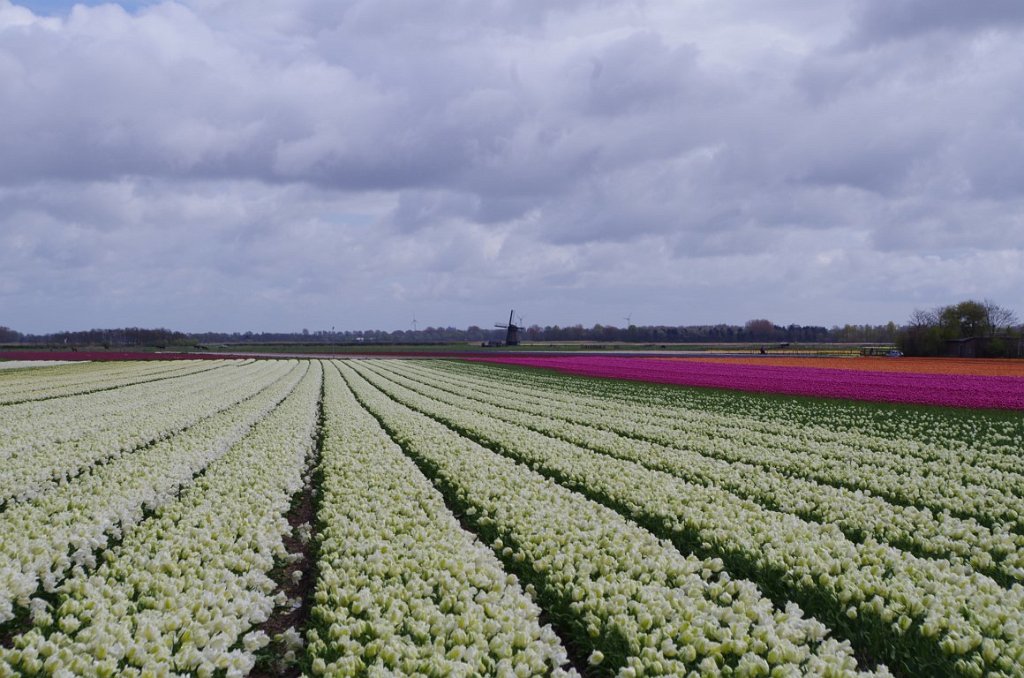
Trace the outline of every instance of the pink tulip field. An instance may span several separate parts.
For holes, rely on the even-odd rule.
[[[699,359],[661,359],[653,357],[506,355],[472,359],[514,365],[543,368],[577,375],[690,386],[729,389],[751,392],[954,407],[1024,410],[1024,378],[959,374],[939,374],[856,371],[824,368],[706,362]]]

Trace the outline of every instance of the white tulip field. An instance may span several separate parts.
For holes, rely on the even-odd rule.
[[[1019,413],[761,395],[570,376],[535,369],[450,360],[223,360],[19,364],[0,370],[0,676],[556,676],[1024,676],[1024,426]]]

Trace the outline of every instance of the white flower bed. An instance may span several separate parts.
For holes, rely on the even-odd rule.
[[[150,402],[159,403],[167,402],[173,391],[200,389],[210,384],[210,380],[230,382],[239,378],[247,371],[267,364],[254,361],[226,360],[192,364],[185,371],[163,362],[173,372],[149,376],[164,377],[159,380],[134,382],[135,370],[149,371],[155,369],[156,362],[138,362],[126,364],[127,371],[123,373],[124,383],[116,388],[102,391],[73,394],[56,398],[10,404],[0,408],[0,423],[11,433],[18,433],[25,429],[31,429],[31,425],[22,419],[29,417],[49,425],[47,429],[38,433],[49,438],[66,439],[77,432],[76,425],[82,429],[81,422],[68,421],[67,412],[89,411],[100,416],[118,416],[132,409],[136,409]],[[20,452],[23,448],[13,445],[11,440],[3,440],[0,446],[0,455]]]
[[[308,648],[314,674],[338,676],[383,672],[462,676],[491,675],[559,675],[567,654],[552,630],[537,621],[541,610],[519,589],[515,577],[507,575],[490,550],[461,529],[435,489],[351,395],[335,369],[327,369],[325,387],[325,435],[322,454],[322,498],[318,516],[321,523],[319,568]]]
[[[775,444],[797,449],[823,448],[825,455],[846,455],[845,446],[852,445],[854,451],[880,452],[879,461],[894,455],[912,457],[911,462],[934,461],[955,465],[963,463],[1024,474],[1024,461],[1016,451],[1024,442],[1024,429],[1009,420],[973,420],[969,417],[950,417],[939,407],[934,411],[914,409],[904,410],[897,416],[883,413],[866,403],[852,404],[843,400],[761,398],[748,394],[712,389],[689,389],[645,383],[583,379],[533,370],[511,370],[480,363],[431,361],[431,368],[524,390],[534,395],[550,391],[562,399],[576,398],[624,413],[635,413],[659,425],[682,428],[704,426],[727,438],[755,436],[765,447]]]
[[[513,462],[487,450],[430,419],[395,402],[370,386],[347,366],[341,367],[354,391],[411,454],[429,467],[480,529],[494,535],[493,547],[535,579],[541,601],[557,606],[579,642],[591,646],[590,662],[620,670],[620,676],[647,673],[684,674],[699,666],[710,672],[727,665],[751,676],[768,672],[854,674],[857,668],[848,645],[826,637],[827,629],[816,620],[804,618],[795,604],[780,612],[749,582],[730,578],[718,561],[686,557],[615,512],[570,491]]]
[[[946,417],[940,411],[903,413],[899,417],[871,415],[871,408],[852,408],[841,401],[821,400],[791,404],[776,398],[760,399],[747,395],[715,391],[716,409],[726,400],[733,411],[706,410],[701,407],[710,396],[706,393],[678,388],[650,389],[651,384],[615,383],[610,391],[603,381],[569,379],[535,372],[516,372],[460,363],[431,362],[432,366],[461,374],[479,374],[490,383],[510,387],[510,392],[535,397],[538,389],[563,402],[596,403],[603,410],[623,414],[642,435],[652,428],[682,431],[698,429],[713,437],[764,448],[780,447],[792,451],[802,451],[840,463],[855,463],[863,453],[867,455],[868,473],[879,464],[901,468],[904,462],[916,468],[921,462],[939,462],[934,468],[940,471],[961,465],[1024,474],[1024,458],[1018,453],[1024,442],[1020,428],[1009,422],[982,422]],[[980,473],[982,482],[988,474]]]
[[[225,364],[210,370],[193,371],[176,378],[154,383],[140,383],[106,391],[76,394],[67,397],[10,404],[0,407],[0,459],[30,452],[57,442],[66,442],[88,433],[94,433],[115,420],[127,419],[149,406],[162,406],[181,392],[199,391],[212,380],[236,380],[244,370],[253,369],[256,365]]]
[[[315,675],[410,674],[464,675],[564,673],[565,647],[540,618],[545,612],[598,674],[636,675],[731,672],[742,675],[853,674],[858,670],[849,647],[820,621],[908,675],[1024,676],[1024,585],[1024,509],[1024,466],[1012,422],[980,420],[977,450],[966,445],[976,421],[916,413],[905,429],[897,416],[870,422],[833,404],[782,405],[777,421],[748,396],[732,417],[717,394],[713,413],[685,409],[702,398],[665,390],[669,404],[650,401],[653,390],[623,386],[631,395],[615,401],[612,386],[450,363],[360,361],[329,366],[324,384],[326,423],[317,542],[320,559],[310,627],[280,635],[285,649]],[[289,499],[303,486],[320,388],[321,362],[253,362],[66,366],[0,375],[0,402],[15,395],[53,399],[0,406],[0,624],[28,611],[32,626],[0,652],[0,678],[16,675],[244,675],[270,639],[255,628],[280,604],[295,608],[268,576],[275,564],[298,561],[282,547]],[[419,464],[483,543],[462,529]],[[311,538],[308,523],[294,531],[304,543]],[[792,600],[820,616],[806,618]],[[339,369],[368,409],[357,403]]]
[[[516,384],[498,378],[487,383],[490,389],[501,388],[512,402],[573,413],[574,421],[596,425],[628,436],[691,451],[730,462],[771,465],[773,469],[833,485],[879,494],[903,503],[966,515],[974,515],[986,524],[1006,521],[1024,529],[1024,509],[1019,511],[1024,483],[1024,457],[1018,453],[1024,441],[994,433],[987,437],[972,437],[973,448],[964,448],[956,439],[964,436],[962,421],[936,419],[928,435],[948,443],[949,448],[923,443],[914,438],[898,437],[883,440],[841,428],[842,419],[833,416],[836,404],[821,400],[821,416],[814,421],[766,422],[744,416],[730,416],[656,404],[641,404],[589,396],[564,386],[539,392],[529,384]],[[460,380],[463,369],[472,371],[472,366],[432,362],[428,372]]]
[[[6,428],[8,433],[0,437],[0,446],[10,455],[0,462],[0,502],[10,505],[37,497],[78,473],[149,443],[171,435],[251,396],[281,376],[290,367],[270,361],[246,366],[233,366],[177,379],[135,385],[107,392],[0,407],[0,431]]]
[[[57,365],[67,365],[62,369],[51,369],[11,375],[0,373],[0,404],[59,397],[65,397],[159,379],[201,372],[222,367],[227,361],[200,360],[178,361],[154,361],[143,362],[92,362],[68,363],[56,361]]]
[[[9,361],[0,361],[0,370],[5,369],[24,369],[40,367],[52,367],[64,365],[71,365],[78,364],[74,361],[50,360],[13,360]]]
[[[581,402],[572,407],[550,397],[542,408],[518,401],[511,403],[504,387],[446,378],[446,372],[420,369],[406,363],[373,364],[376,372],[433,399],[523,426],[583,446],[667,472],[687,480],[719,487],[779,511],[793,513],[809,520],[838,525],[844,532],[862,537],[869,536],[901,547],[909,544],[920,553],[968,564],[981,573],[999,575],[1007,581],[1024,581],[1024,536],[1005,529],[993,530],[973,520],[935,514],[930,510],[895,504],[863,492],[822,484],[773,470],[770,458],[763,459],[760,465],[727,462],[684,449],[669,447],[619,434],[607,421],[619,418],[613,413],[594,414],[585,412]],[[423,382],[432,376],[436,387]]]
[[[29,502],[15,505],[0,514],[0,624],[14,616],[14,603],[27,608],[39,588],[52,592],[74,565],[96,568],[96,553],[107,545],[110,538],[122,538],[143,516],[143,509],[153,509],[174,500],[179,488],[192,482],[193,476],[222,455],[287,395],[307,369],[293,361],[291,371],[253,397],[155,445],[102,466]]]
[[[226,454],[212,463],[205,474],[176,501],[163,506],[156,516],[138,525],[121,544],[103,553],[103,563],[93,572],[77,568],[57,591],[60,602],[55,610],[40,604],[33,618],[38,627],[16,638],[13,649],[0,650],[0,664],[19,674],[110,676],[168,675],[171,671],[211,677],[218,669],[233,677],[246,674],[254,664],[253,653],[270,642],[265,634],[250,629],[266,619],[284,595],[275,596],[275,583],[267,576],[276,558],[285,556],[282,535],[290,528],[283,514],[288,510],[290,497],[302,484],[302,471],[312,442],[321,380],[320,363],[315,363],[293,393]]]
[[[717,488],[696,485],[628,461],[611,458],[506,422],[445,404],[372,376],[371,381],[393,398],[482,437],[514,457],[558,477],[561,482],[613,504],[635,519],[659,526],[659,532],[739,561],[768,580],[784,582],[790,594],[810,600],[833,599],[852,618],[865,617],[866,636],[889,635],[888,644],[913,661],[925,661],[929,649],[963,675],[1000,674],[1009,676],[1024,669],[1024,630],[1018,621],[1024,608],[1024,586],[1005,589],[991,579],[944,561],[919,558],[871,540],[859,545],[848,540],[836,527],[804,521],[793,516],[769,510]],[[359,371],[370,376],[365,365]]]

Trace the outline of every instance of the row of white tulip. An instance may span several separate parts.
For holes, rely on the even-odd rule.
[[[858,667],[848,644],[827,637],[828,629],[816,620],[805,618],[795,604],[778,611],[751,582],[730,578],[719,561],[685,557],[668,544],[609,509],[480,446],[439,423],[394,401],[346,366],[340,368],[362,404],[379,418],[395,439],[425,467],[493,547],[535,587],[539,600],[561,619],[580,647],[590,650],[589,662],[601,671],[621,675],[685,675],[695,670],[711,676],[727,670],[738,675],[856,674]]]
[[[564,397],[596,398],[608,405],[621,407],[635,405],[650,416],[714,427],[719,420],[727,423],[742,420],[741,431],[793,438],[795,428],[801,441],[813,446],[849,445],[855,448],[942,462],[948,464],[966,463],[1019,473],[1024,471],[1024,460],[1017,452],[1024,443],[1024,422],[1012,414],[928,408],[887,407],[825,399],[793,399],[765,398],[750,394],[719,390],[692,389],[610,380],[578,379],[536,371],[508,370],[500,367],[461,363],[455,370],[514,385],[555,391]]]
[[[776,471],[855,491],[871,492],[894,502],[975,519],[984,524],[996,526],[1003,522],[1016,531],[1024,533],[1024,475],[963,462],[923,461],[907,451],[914,447],[913,441],[896,441],[887,449],[862,448],[854,434],[837,433],[832,441],[826,442],[793,425],[787,435],[774,432],[767,434],[751,426],[751,422],[743,417],[730,421],[727,415],[708,415],[707,420],[700,420],[700,413],[674,412],[607,402],[597,403],[561,393],[530,394],[509,391],[519,400],[544,408],[556,403],[583,423],[600,426],[628,436],[728,461],[764,466]]]
[[[51,439],[49,444],[15,454],[0,463],[0,501],[10,506],[42,495],[82,472],[174,434],[238,403],[265,388],[286,373],[290,366],[270,361],[242,368],[228,367],[186,378],[128,387],[110,392],[114,395],[140,387],[163,389],[164,393],[158,402],[113,413],[98,413],[94,410],[65,411],[69,427],[76,426],[78,431],[66,438]],[[72,398],[41,402],[53,408],[70,407]],[[39,437],[45,437],[45,424],[39,423]]]
[[[882,498],[861,492],[819,483],[773,469],[769,458],[758,465],[739,462],[731,463],[682,448],[669,447],[617,433],[615,424],[607,425],[608,420],[622,420],[618,413],[595,414],[551,398],[544,407],[520,400],[510,403],[506,387],[453,378],[446,370],[418,369],[407,362],[401,363],[375,364],[375,371],[430,398],[516,424],[619,458],[631,460],[694,482],[719,487],[773,509],[794,514],[811,521],[834,524],[857,541],[871,537],[920,554],[966,563],[976,570],[1009,581],[1024,581],[1024,536],[1005,530],[993,530],[971,519],[961,519],[914,507],[890,503]]]
[[[534,384],[537,378],[561,393],[597,398],[614,403],[631,402],[655,412],[676,413],[695,412],[747,419],[746,429],[785,436],[795,427],[810,444],[850,443],[855,447],[949,463],[969,463],[1018,472],[1024,471],[1024,461],[1017,452],[1024,443],[1024,421],[1013,413],[891,406],[826,399],[765,398],[757,395],[716,389],[689,389],[615,380],[571,379],[566,383],[565,375],[551,375],[536,371],[512,373],[505,369],[484,368],[482,375],[495,379]]]
[[[666,429],[670,434],[698,428],[719,439],[732,441],[745,446],[803,452],[830,465],[856,464],[864,467],[868,476],[874,468],[891,468],[897,472],[910,472],[924,476],[944,476],[950,483],[986,485],[1001,489],[1018,487],[1024,475],[1024,458],[1017,452],[1024,443],[1024,421],[1012,415],[944,410],[947,419],[929,413],[929,431],[916,430],[917,437],[907,434],[881,437],[850,428],[840,415],[866,407],[858,403],[845,403],[823,399],[801,403],[802,418],[765,420],[728,412],[709,412],[644,399],[636,403],[611,397],[617,391],[626,396],[652,385],[593,381],[585,383],[601,389],[598,395],[585,395],[575,390],[550,385],[539,392],[567,403],[576,402],[604,411],[613,410],[641,437]],[[540,395],[531,374],[518,383],[507,383],[512,376],[506,372],[500,380],[477,376],[476,381],[506,385],[528,398]],[[891,423],[919,415],[919,410],[871,408],[879,418]],[[449,362],[432,364],[429,368],[444,371],[461,378],[472,378],[473,366]],[[718,396],[740,403],[745,401],[775,403],[779,401],[735,392]],[[688,393],[685,389],[663,387],[647,395],[663,394],[670,404],[675,393]],[[974,423],[973,435],[965,435],[965,422]]]
[[[642,403],[655,404],[662,402],[684,404],[697,395],[696,401],[727,415],[735,413],[759,420],[765,429],[783,433],[793,423],[799,424],[809,432],[828,440],[829,433],[853,435],[863,440],[865,447],[885,446],[886,441],[910,441],[904,452],[926,459],[975,459],[986,464],[1012,464],[1017,471],[1024,467],[1016,451],[1024,440],[1024,425],[1015,413],[978,411],[932,407],[927,408],[883,405],[826,399],[764,398],[741,393],[715,390],[698,392],[671,387],[667,390],[652,391],[648,384],[636,383],[634,391]],[[598,386],[607,396],[618,392],[617,384],[591,381],[583,384],[584,392]]]
[[[149,407],[161,407],[174,400],[173,396],[184,391],[200,392],[210,380],[233,380],[252,366],[226,361],[207,370],[153,383],[141,383],[105,391],[77,394],[62,398],[14,403],[0,407],[0,459],[30,452],[57,442],[67,442],[87,433],[94,433],[118,419],[129,418]]]
[[[101,390],[121,387],[135,383],[205,371],[223,365],[223,361],[197,361],[173,361],[122,362],[60,363],[63,367],[9,375],[0,373],[0,405],[19,402],[71,396]]]
[[[488,548],[462,529],[434,487],[352,396],[336,369],[328,368],[325,375],[324,434],[321,463],[322,496],[319,508],[319,572],[307,641],[313,675],[345,676],[381,674],[468,676],[489,675],[565,675],[566,651],[552,629],[538,622],[540,611]]]
[[[1014,675],[1024,669],[1024,626],[1018,622],[1024,607],[1024,587],[1016,585],[1008,591],[990,578],[940,560],[922,559],[871,539],[859,544],[849,541],[837,527],[805,521],[794,516],[770,510],[718,488],[698,485],[629,461],[609,457],[507,422],[442,403],[380,378],[364,367],[359,370],[388,396],[470,434],[565,485],[612,506],[678,544],[723,557],[738,571],[748,572],[763,583],[779,585],[787,597],[813,606],[835,623],[843,623],[844,615],[861,620],[846,626],[863,630],[858,642],[879,644],[872,651],[890,651],[922,674],[932,670],[953,671],[965,676]]]
[[[0,370],[8,369],[13,370],[20,370],[43,367],[55,367],[67,365],[87,365],[90,361],[74,361],[52,360],[0,360]]]
[[[57,590],[58,604],[51,609],[42,600],[33,612],[35,628],[15,638],[12,648],[0,651],[0,667],[6,666],[6,675],[147,676],[191,674],[241,676],[253,669],[255,652],[268,644],[269,637],[252,627],[263,622],[285,598],[268,575],[276,560],[286,555],[282,537],[290,528],[285,517],[292,494],[302,487],[302,473],[313,442],[322,371],[315,362],[293,392],[232,449],[211,464],[206,471],[177,501],[164,505],[156,515],[138,525],[120,544],[104,552],[101,566],[91,571],[78,567]]]
[[[73,566],[96,567],[97,552],[107,547],[111,539],[120,539],[131,532],[147,510],[152,510],[174,500],[179,488],[188,485],[196,474],[220,457],[288,394],[306,371],[299,363],[293,363],[291,371],[256,395],[182,432],[135,453],[103,465],[29,502],[14,505],[0,515],[0,624],[14,617],[14,603],[26,609],[39,588],[51,593]]]

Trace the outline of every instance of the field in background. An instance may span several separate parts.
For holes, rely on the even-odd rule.
[[[573,353],[580,352],[615,353],[658,353],[743,354],[756,355],[763,346],[774,355],[807,356],[852,356],[859,355],[862,344],[843,344],[839,343],[791,345],[784,348],[762,342],[722,343],[660,343],[557,341],[538,342],[524,341],[516,346],[481,346],[480,342],[469,342],[442,344],[288,344],[210,345],[205,349],[214,352],[344,354],[452,354],[467,353],[478,354],[501,353]]]
[[[759,356],[748,358],[724,358],[708,357],[701,360],[712,363],[758,365],[788,367],[804,367],[854,370],[870,372],[950,375],[966,375],[1000,377],[1024,377],[1024,361],[1013,359],[946,358],[876,357],[832,358]]]
[[[757,393],[952,407],[1024,410],[1024,376],[990,376],[991,372],[1014,372],[1020,369],[1015,361],[963,361],[939,359],[930,360],[861,358],[835,359],[800,358],[796,359],[764,358],[738,359],[688,358],[576,355],[554,356],[536,355],[469,357],[468,360],[551,370],[567,374],[694,387],[726,389]],[[985,364],[999,363],[986,372]]]
[[[664,343],[592,342],[569,341],[561,342],[524,342],[517,346],[483,346],[478,342],[431,344],[392,344],[358,343],[341,344],[305,343],[213,344],[160,347],[151,346],[123,347],[81,346],[72,351],[64,346],[8,345],[0,347],[0,360],[42,359],[95,360],[169,359],[182,357],[229,356],[301,356],[322,357],[356,355],[440,356],[549,353],[576,353],[666,355],[758,355],[762,347],[772,356],[794,356],[851,357],[859,355],[862,344],[829,343],[825,344],[794,344],[783,347],[775,344],[753,343]]]
[[[0,369],[23,369],[54,366],[68,364],[73,364],[69,361],[53,360],[0,360]]]

